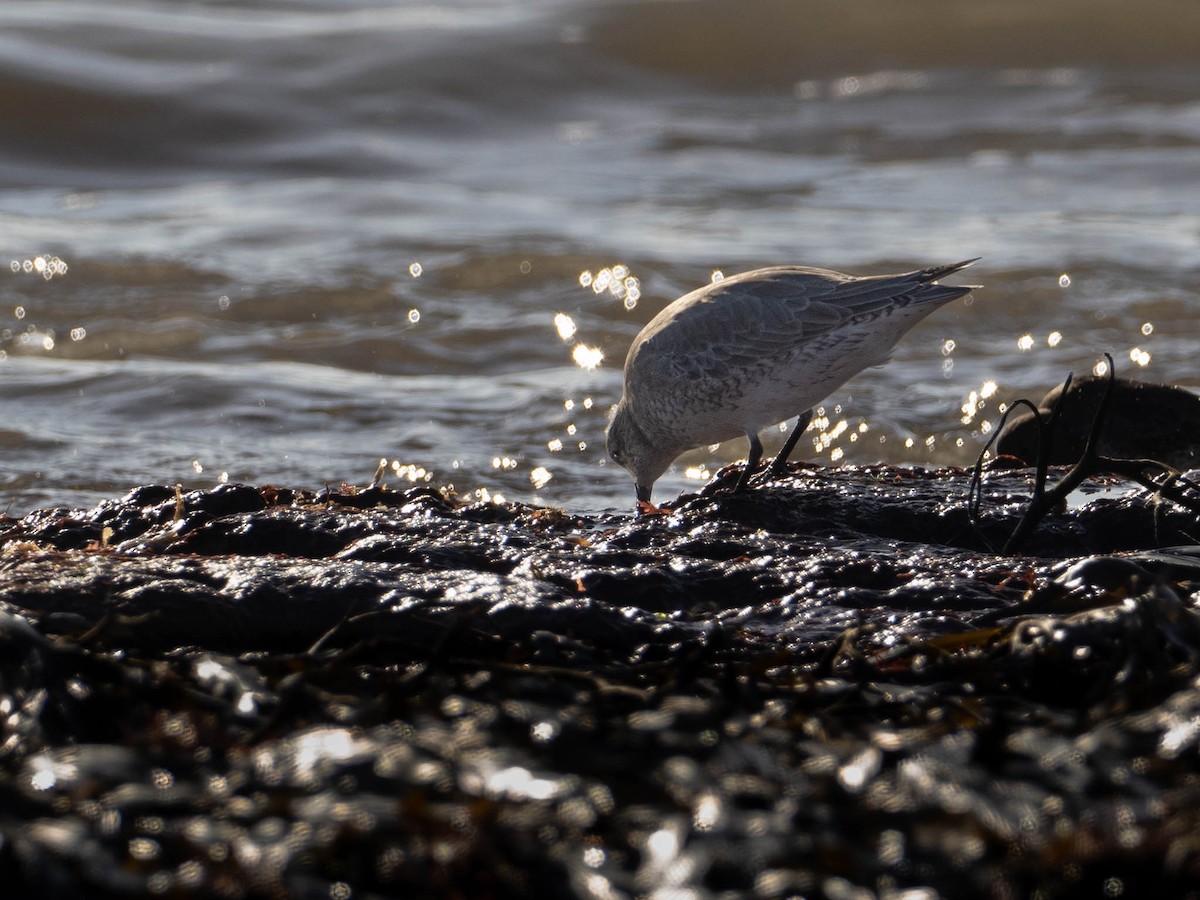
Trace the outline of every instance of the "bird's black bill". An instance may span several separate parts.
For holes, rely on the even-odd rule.
[[[636,496],[638,501],[649,503],[651,495],[651,486],[638,484],[635,484]]]

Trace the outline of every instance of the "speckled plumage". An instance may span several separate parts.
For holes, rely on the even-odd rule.
[[[859,277],[816,268],[789,266],[758,269],[709,284],[676,300],[654,317],[633,341],[624,367],[624,390],[608,429],[609,454],[633,474],[639,500],[649,501],[650,489],[679,453],[746,434],[751,444],[750,467],[762,453],[757,433],[765,427],[802,414],[862,369],[886,362],[896,342],[916,323],[939,307],[970,292],[973,286],[941,286],[936,280],[969,266],[974,260],[902,274]]]

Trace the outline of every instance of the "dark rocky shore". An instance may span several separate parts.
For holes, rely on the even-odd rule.
[[[466,504],[429,489],[306,492],[230,485],[190,495],[151,485],[90,510],[44,510],[0,522],[0,706],[0,871],[9,896],[390,897],[1037,897],[1200,896],[1200,519],[1193,511],[1129,483],[1094,480],[1040,522],[1020,554],[998,552],[1025,509],[1033,478],[1027,469],[986,475],[978,524],[968,515],[969,472],[878,467],[796,472],[755,492],[684,498],[663,515],[588,517],[516,504]]]

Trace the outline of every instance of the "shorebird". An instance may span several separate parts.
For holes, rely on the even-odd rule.
[[[886,363],[899,339],[927,314],[979,286],[942,286],[937,280],[970,266],[976,259],[897,275],[855,276],[818,268],[786,266],[757,269],[714,282],[677,299],[661,311],[636,336],[625,360],[623,393],[608,426],[608,454],[633,475],[638,503],[649,504],[653,484],[679,455],[687,450],[745,435],[749,442],[749,455],[734,491],[744,490],[763,455],[759,431],[796,415],[797,424],[768,470],[768,477],[781,471],[811,417],[813,406],[861,370]]]

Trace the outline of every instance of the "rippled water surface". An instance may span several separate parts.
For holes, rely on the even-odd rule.
[[[631,505],[629,477],[604,457],[603,432],[630,337],[665,303],[713,276],[767,264],[800,263],[868,273],[983,256],[968,278],[987,288],[939,312],[910,333],[888,366],[861,374],[825,403],[824,434],[800,445],[819,461],[971,462],[1005,399],[1040,395],[1070,371],[1086,372],[1108,351],[1121,374],[1197,386],[1195,313],[1200,259],[1200,6],[1179,0],[1138,8],[1113,2],[909,3],[679,2],[198,3],[0,2],[0,254],[13,271],[0,271],[0,484],[9,509],[89,503],[147,481],[202,486],[224,479],[305,487],[370,480],[382,458],[399,477],[586,510]],[[685,456],[657,490],[663,498],[745,452],[740,441]]]

